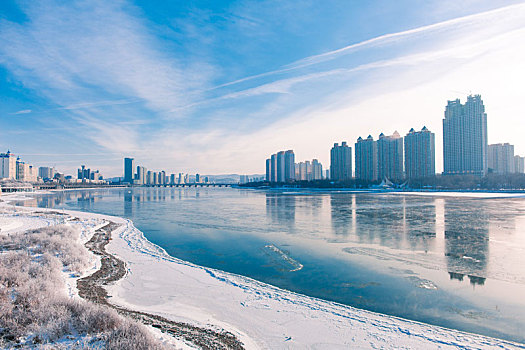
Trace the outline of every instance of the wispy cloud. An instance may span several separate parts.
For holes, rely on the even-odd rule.
[[[13,115],[28,114],[32,112],[32,110],[30,109],[24,109],[26,110],[22,110],[12,113]]]

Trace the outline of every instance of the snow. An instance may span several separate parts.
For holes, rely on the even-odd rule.
[[[123,225],[113,234],[113,239],[107,247],[108,252],[116,255],[126,262],[128,271],[124,279],[109,287],[110,302],[136,310],[158,314],[173,320],[186,322],[215,329],[225,329],[238,336],[248,349],[262,348],[269,349],[277,348],[300,349],[304,348],[321,349],[375,348],[424,349],[454,349],[458,348],[479,349],[525,349],[525,345],[425,324],[367,311],[294,293],[241,276],[195,265],[170,256],[161,248],[146,240],[141,232],[128,220],[96,214],[67,211],[65,213],[78,217],[80,221],[71,223],[82,227],[82,240],[88,239],[91,233],[107,219]],[[2,233],[20,231],[53,224],[58,221],[43,214],[35,214],[36,209],[17,210],[16,214],[8,213],[6,204],[0,203],[0,226]],[[162,338],[177,348],[187,346],[179,340]],[[95,259],[92,271],[97,268]],[[41,213],[47,210],[37,209]],[[74,285],[70,282],[69,289]]]

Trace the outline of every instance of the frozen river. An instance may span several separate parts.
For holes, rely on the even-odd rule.
[[[335,192],[329,193],[305,192],[260,191],[226,188],[135,188],[121,189],[59,192],[37,196],[20,204],[88,211],[130,218],[149,240],[163,247],[171,255],[194,263],[243,275],[293,291],[369,310],[457,329],[525,342],[525,198],[511,197],[495,199],[493,195],[470,197],[458,194],[428,195]]]

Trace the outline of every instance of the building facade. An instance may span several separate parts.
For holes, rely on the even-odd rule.
[[[435,135],[424,126],[422,130],[417,132],[412,128],[404,138],[405,173],[407,178],[417,178],[431,176],[435,176]]]
[[[443,144],[444,174],[448,175],[455,174],[471,174],[481,176],[487,174],[487,117],[483,102],[480,95],[469,95],[464,105],[457,99],[453,101],[448,101],[445,112],[445,117],[443,120]]]
[[[514,158],[514,146],[507,143],[501,143],[495,144],[488,145],[487,158],[488,173],[505,174],[515,173],[514,166],[515,161]]]
[[[13,154],[8,150],[7,153],[4,153],[0,154],[0,179],[12,179],[12,180],[16,179],[17,168],[16,161],[17,160],[15,155]]]
[[[265,165],[266,167],[266,180],[270,182],[290,182],[294,180],[296,171],[295,168],[295,156],[293,150],[289,150],[285,151],[280,151],[275,154],[272,154],[270,158],[266,159]]]
[[[124,182],[131,184],[133,183],[134,177],[135,166],[134,165],[134,158],[124,158]]]
[[[337,181],[346,181],[352,179],[352,149],[348,146],[346,142],[342,142],[342,144],[335,143],[331,150],[330,155],[330,175],[332,180]]]
[[[378,168],[377,155],[377,145],[372,136],[370,134],[365,140],[359,137],[355,145],[355,175],[356,179],[368,181],[376,181],[378,177],[377,172]]]
[[[525,173],[525,157],[522,157],[518,155],[515,155],[514,158],[514,172],[520,174],[521,174]]]
[[[378,179],[382,180],[386,179],[391,180],[400,180],[404,178],[403,169],[403,139],[396,130],[392,135],[386,136],[382,133],[380,134],[377,142],[378,172]]]
[[[38,175],[40,178],[44,180],[49,179],[53,179],[55,173],[55,169],[52,167],[39,167],[38,171]]]

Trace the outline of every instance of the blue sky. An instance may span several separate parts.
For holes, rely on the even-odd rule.
[[[489,118],[489,143],[506,142],[516,144],[516,152],[525,155],[524,129],[525,117],[521,103],[525,96],[525,3],[521,1],[267,1],[19,1],[3,0],[0,7],[0,152],[9,149],[34,165],[52,165],[70,174],[81,164],[100,169],[108,177],[122,174],[122,156],[132,156],[148,168],[178,172],[223,173],[263,173],[265,156],[282,149],[294,149],[297,161],[318,158],[325,166],[329,166],[329,149],[334,142],[347,141],[352,145],[359,136],[390,134],[396,129],[403,135],[412,127],[419,129],[425,125],[437,134],[437,170],[442,170],[441,121],[447,99],[465,98],[469,92],[482,94]]]

